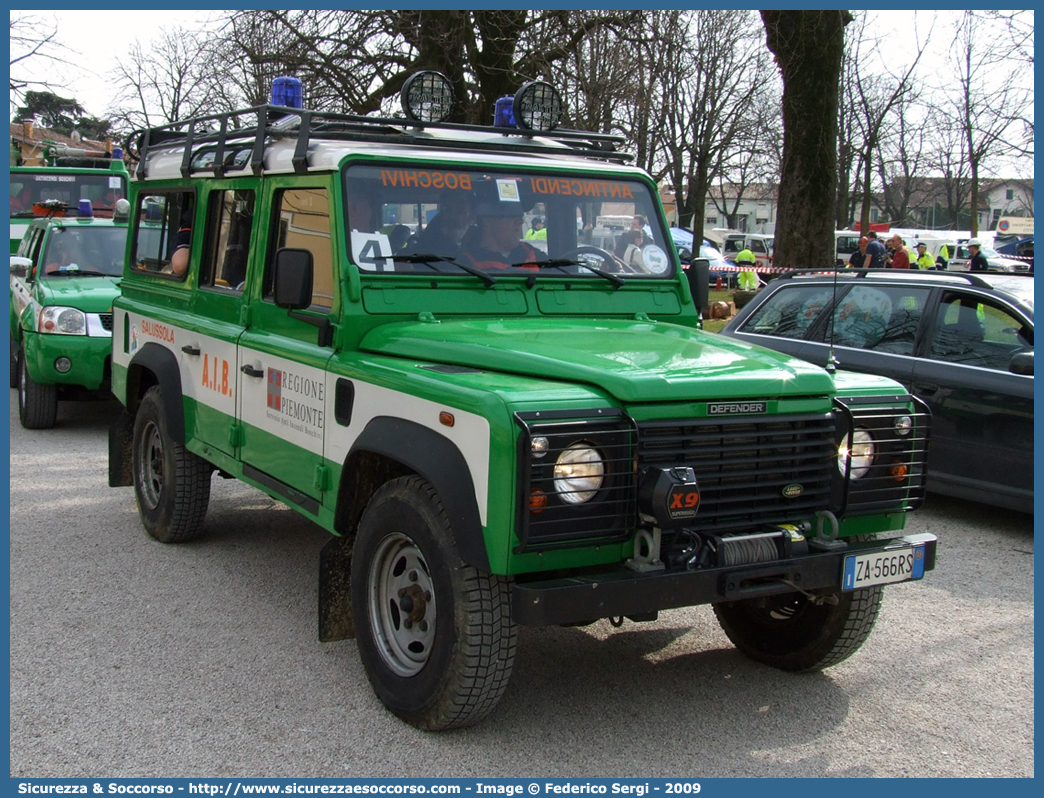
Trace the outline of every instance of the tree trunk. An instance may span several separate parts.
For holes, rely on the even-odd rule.
[[[774,53],[784,84],[782,101],[784,136],[773,264],[785,268],[831,268],[834,263],[834,223],[836,198],[839,83],[844,43],[843,28],[853,18],[848,11],[795,11],[761,11],[769,50]]]

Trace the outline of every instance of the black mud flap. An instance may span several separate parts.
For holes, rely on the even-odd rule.
[[[132,454],[133,428],[134,418],[123,408],[109,430],[109,439],[108,478],[110,487],[128,487],[133,485]]]
[[[320,554],[319,581],[318,634],[320,642],[328,642],[355,638],[355,632],[350,590],[353,540],[343,537],[334,537],[324,546]]]

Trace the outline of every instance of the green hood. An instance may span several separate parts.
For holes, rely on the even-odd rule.
[[[91,276],[70,277],[49,277],[41,279],[39,287],[39,300],[42,305],[58,305],[72,307],[88,313],[105,313],[111,311],[114,299],[120,294],[119,278]]]
[[[373,330],[361,341],[362,350],[419,360],[589,384],[600,387],[623,402],[674,401],[761,397],[825,395],[833,392],[832,378],[821,368],[760,347],[671,324],[616,320],[553,319],[527,317],[514,319],[392,323]]]

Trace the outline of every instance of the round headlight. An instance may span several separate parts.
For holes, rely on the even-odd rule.
[[[850,474],[852,479],[859,479],[867,474],[873,462],[875,451],[875,447],[873,439],[869,432],[864,429],[856,429],[851,437],[846,433],[839,446],[838,451],[837,462],[840,472],[844,475],[849,459],[851,460]]]
[[[562,111],[562,103],[560,95],[550,84],[542,81],[530,81],[523,85],[515,95],[512,108],[516,124],[522,128],[539,132],[553,130],[560,123]]]
[[[908,416],[897,417],[894,423],[894,428],[897,435],[905,436],[912,430],[913,424],[912,418]]]
[[[570,504],[581,504],[593,498],[601,487],[604,480],[605,464],[599,452],[588,444],[584,442],[573,444],[564,450],[558,458],[553,471],[555,489],[563,502]]]
[[[42,333],[81,335],[86,334],[86,316],[79,310],[74,308],[60,307],[46,307],[41,311],[40,324],[40,329]]]
[[[405,81],[400,96],[403,111],[410,120],[423,123],[440,123],[450,114],[454,100],[452,88],[449,79],[440,73],[433,71],[422,71],[413,75]]]

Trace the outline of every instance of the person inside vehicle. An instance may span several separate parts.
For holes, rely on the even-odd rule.
[[[981,242],[976,238],[972,238],[966,244],[971,255],[969,267],[970,271],[975,272],[984,272],[988,271],[988,263],[986,257],[981,251]]]
[[[47,249],[46,263],[44,271],[47,275],[68,270],[72,267],[79,268],[84,268],[83,252],[79,242],[72,236],[67,233],[59,235],[59,231],[55,231],[53,242]]]
[[[172,253],[169,268],[170,274],[183,278],[188,272],[192,233],[192,210],[186,210],[182,215],[180,227],[175,238],[174,249]]]
[[[459,254],[464,237],[474,223],[473,197],[470,191],[448,189],[443,191],[438,200],[438,212],[428,225],[411,239],[408,249],[416,253],[435,254],[452,258]]]
[[[20,190],[16,192],[16,188],[17,184],[11,184],[10,209],[11,215],[32,212],[32,203],[31,190],[29,185],[24,185]]]
[[[479,188],[476,210],[479,225],[476,240],[467,246],[462,256],[464,260],[477,268],[485,270],[499,270],[522,264],[521,268],[537,270],[536,264],[542,256],[534,247],[522,240],[522,229],[524,209],[516,190],[514,194],[501,186],[505,181],[490,181]]]

